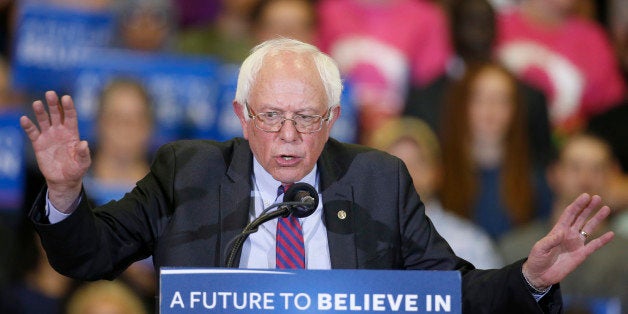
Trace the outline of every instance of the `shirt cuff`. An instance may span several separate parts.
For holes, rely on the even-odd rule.
[[[550,289],[547,289],[547,291],[543,292],[540,293],[535,291],[531,291],[532,296],[533,296],[537,303],[542,298],[550,291],[551,287],[550,285]]]
[[[537,303],[542,298],[551,290],[552,286],[547,287],[546,289],[542,291],[537,289],[534,287],[532,285],[528,280],[522,272],[522,277],[523,277],[527,287],[529,291],[536,301]]]
[[[64,220],[68,217],[77,209],[80,202],[82,198],[80,195],[71,205],[69,209],[69,213],[64,213],[55,208],[53,204],[50,201],[48,195],[48,190],[46,193],[46,205],[45,209],[46,211],[46,215],[51,225],[60,222]]]

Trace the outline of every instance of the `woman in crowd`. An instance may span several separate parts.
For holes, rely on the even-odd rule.
[[[525,112],[515,78],[503,67],[494,62],[469,64],[462,79],[453,84],[446,102],[442,125],[442,133],[444,168],[444,179],[441,199],[444,207],[452,210],[478,223],[495,239],[514,226],[522,224],[539,215],[544,216],[548,213],[550,205],[549,191],[542,175],[543,171],[533,166],[528,147]]]

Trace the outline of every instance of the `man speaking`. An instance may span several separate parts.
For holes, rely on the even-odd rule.
[[[341,112],[339,101],[342,87],[339,71],[334,61],[313,46],[284,38],[267,41],[257,46],[241,66],[233,108],[242,126],[244,137],[222,142],[204,140],[176,141],[160,148],[148,174],[122,199],[94,209],[89,207],[81,182],[91,163],[87,142],[80,140],[77,128],[77,115],[71,98],[65,95],[59,100],[54,92],[46,92],[48,113],[40,100],[32,105],[39,128],[25,116],[20,122],[32,143],[39,167],[48,183],[30,213],[52,265],[60,273],[76,278],[90,280],[115,277],[133,262],[153,255],[154,266],[224,267],[233,239],[268,206],[277,200],[289,185],[302,181],[314,186],[321,197],[313,215],[301,218],[290,216],[265,223],[245,241],[235,264],[243,268],[265,268],[302,267],[310,269],[348,268],[458,270],[462,275],[463,312],[468,313],[555,313],[563,309],[558,283],[590,255],[614,238],[611,231],[595,239],[587,239],[610,212],[598,196],[581,195],[568,206],[550,233],[535,244],[527,258],[498,270],[477,270],[469,263],[455,255],[424,214],[424,207],[413,186],[405,165],[397,158],[369,148],[341,143],[329,138],[330,130]]]

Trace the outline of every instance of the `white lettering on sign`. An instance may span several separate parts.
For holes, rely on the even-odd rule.
[[[169,307],[183,309],[188,308],[192,309],[196,308],[213,309],[220,308],[224,309],[247,310],[275,310],[274,301],[275,293],[270,293],[246,292],[241,293],[235,292],[228,292],[224,291],[216,292],[190,291],[188,300],[184,299],[181,291],[175,291],[171,300]],[[309,302],[306,307],[310,307]]]
[[[419,312],[418,301],[420,297],[416,294],[365,294],[361,295],[341,293],[332,294],[326,293],[319,293],[317,296],[317,310],[354,311],[378,311],[392,311]],[[441,296],[440,300],[444,300]],[[446,299],[449,300],[449,295]]]
[[[325,311],[376,312],[451,312],[451,295],[425,295],[425,304],[419,304],[419,294],[387,294],[383,293],[363,294],[341,293],[317,293],[314,299],[307,293],[282,292],[277,294],[269,292],[263,293],[259,292],[207,291],[191,291],[187,294],[180,291],[175,291],[169,303],[171,309],[204,309],[209,310],[216,309],[247,312],[252,310],[271,311],[279,310],[291,312],[296,311],[308,311],[312,310]]]
[[[426,311],[429,312],[435,311],[436,312],[451,312],[451,299],[450,295],[443,296],[441,295],[426,295]]]

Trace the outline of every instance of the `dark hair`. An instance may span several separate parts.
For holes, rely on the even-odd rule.
[[[495,11],[490,3],[486,0],[454,0],[449,7],[449,18],[452,41],[454,49],[458,55],[465,59],[488,61],[492,59],[493,45],[495,41],[496,33],[496,16]]]
[[[443,187],[441,191],[441,200],[444,207],[456,212],[462,216],[469,218],[473,217],[473,205],[476,201],[477,189],[477,167],[472,157],[468,106],[473,84],[481,73],[488,69],[494,69],[505,75],[509,81],[513,92],[512,101],[515,106],[513,114],[506,137],[500,182],[500,192],[501,198],[509,212],[509,216],[515,225],[527,222],[532,218],[534,199],[531,175],[532,169],[529,153],[527,138],[526,112],[517,85],[515,77],[502,66],[496,63],[482,63],[470,64],[463,78],[452,85],[445,105],[442,124],[443,160],[444,169]]]

